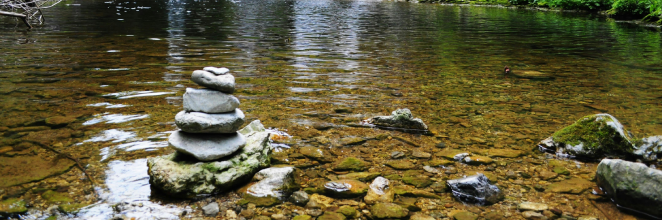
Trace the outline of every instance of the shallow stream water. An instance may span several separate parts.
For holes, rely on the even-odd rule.
[[[599,112],[615,115],[637,138],[662,134],[662,35],[660,31],[589,15],[556,13],[488,7],[451,6],[383,1],[316,0],[212,1],[66,1],[45,11],[46,23],[29,31],[12,18],[0,17],[0,177],[24,176],[0,184],[1,198],[18,198],[27,202],[30,208],[24,219],[43,219],[57,214],[60,218],[105,219],[118,215],[137,219],[203,217],[199,208],[211,199],[229,204],[238,199],[233,191],[201,200],[172,200],[149,187],[145,158],[171,153],[166,138],[175,129],[174,115],[181,110],[182,95],[186,87],[198,87],[188,79],[192,71],[208,66],[228,67],[237,80],[237,95],[248,121],[260,119],[265,126],[293,136],[279,141],[278,149],[295,159],[288,163],[300,167],[302,185],[313,185],[314,181],[337,178],[327,164],[319,165],[296,153],[301,146],[323,147],[339,158],[352,154],[372,163],[370,171],[378,171],[385,175],[402,173],[381,165],[390,159],[391,151],[436,153],[441,150],[434,146],[442,141],[448,147],[475,152],[484,149],[514,149],[526,152],[524,157],[498,159],[494,165],[472,166],[456,163],[449,172],[433,177],[448,180],[477,171],[491,172],[506,191],[506,202],[472,212],[485,213],[493,209],[512,219],[520,218],[513,206],[520,201],[544,202],[574,215],[618,219],[643,218],[619,211],[612,203],[590,201],[590,193],[558,194],[534,191],[533,186],[575,177],[591,179],[597,163],[589,161],[557,160],[534,150],[536,143],[583,116]],[[428,125],[434,136],[417,135],[354,126],[375,115],[387,115],[399,108],[408,108]],[[471,210],[476,207],[453,200],[449,193],[442,193],[442,201],[419,201],[424,213],[438,212],[440,218],[455,210]],[[49,190],[60,193],[85,206],[78,215],[65,216],[52,208],[63,201],[47,201],[42,195]],[[549,169],[551,159],[571,170],[569,175],[542,183],[534,176],[541,170]],[[515,71],[539,71],[552,75],[553,79],[535,80],[502,75],[504,65]],[[345,137],[371,138],[379,134],[391,135],[387,140],[371,140],[357,146],[341,146]],[[506,171],[530,173],[535,178],[506,178]],[[78,159],[93,181],[63,155]],[[428,159],[412,158],[419,167]],[[272,209],[257,210],[268,215]],[[286,204],[282,209],[295,209]]]

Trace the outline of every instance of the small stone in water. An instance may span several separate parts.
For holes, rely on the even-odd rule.
[[[204,67],[203,70],[210,72],[211,72],[217,75],[221,75],[225,74],[229,72],[229,69],[224,67],[219,68],[215,67]]]
[[[218,203],[214,202],[212,203],[211,203],[202,207],[203,213],[207,216],[216,216],[219,212],[219,207]]]
[[[309,197],[307,193],[303,191],[295,191],[290,198],[290,202],[291,201],[295,204],[300,205],[304,205],[309,202]]]
[[[440,148],[445,148],[446,146],[447,145],[443,142],[439,142],[441,143],[437,143],[435,146],[435,147]]]
[[[398,159],[403,157],[406,155],[402,152],[398,151],[395,151],[391,153],[391,158],[396,159]]]

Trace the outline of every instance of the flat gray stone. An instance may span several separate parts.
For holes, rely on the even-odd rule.
[[[186,92],[183,96],[183,104],[184,110],[191,112],[218,113],[232,112],[239,106],[240,102],[235,96],[221,92],[213,90],[207,89],[201,89],[187,88]]]
[[[179,152],[190,155],[201,161],[210,161],[219,159],[234,153],[246,144],[245,136],[239,133],[227,134],[200,134],[188,133],[181,131],[176,131],[169,136],[169,144]]]
[[[196,70],[192,73],[191,80],[201,86],[207,87],[207,88],[227,93],[233,93],[235,89],[235,79],[233,75],[229,74],[217,75],[211,72],[200,70]]]
[[[245,116],[241,110],[237,108],[232,112],[228,113],[210,114],[199,112],[192,112],[180,111],[175,117],[175,122],[182,131],[189,133],[236,133],[244,123]]]
[[[215,202],[213,202],[209,204],[202,207],[203,213],[205,216],[209,216],[214,217],[219,213],[219,204]]]
[[[203,70],[206,71],[213,73],[217,75],[221,75],[225,74],[229,72],[229,69],[224,67],[219,68],[217,67],[204,67]]]
[[[204,196],[211,194],[225,192],[247,183],[259,169],[269,166],[269,156],[272,149],[269,143],[269,134],[261,123],[256,120],[237,132],[246,136],[246,145],[235,153],[225,160],[221,161],[200,162],[189,157],[182,157],[182,153],[176,152],[172,154],[156,157],[148,158],[147,162],[151,185],[170,195],[189,198]]]

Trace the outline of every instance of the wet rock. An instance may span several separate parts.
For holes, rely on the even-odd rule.
[[[416,213],[412,215],[411,214],[410,220],[435,220],[435,218],[431,217],[431,216],[420,213]]]
[[[246,192],[242,198],[259,206],[270,206],[283,200],[293,192],[297,187],[294,182],[294,167],[271,167],[258,171],[252,179],[259,181],[247,188]]]
[[[202,70],[195,70],[191,76],[191,80],[197,84],[211,89],[227,93],[233,93],[235,89],[235,78],[230,74],[217,75],[211,72],[206,71]]]
[[[339,171],[362,171],[366,169],[366,162],[363,161],[359,159],[352,157],[347,157],[343,159],[339,161],[338,161],[333,169]]]
[[[493,212],[489,212],[484,216],[486,220],[505,220],[504,215],[495,211],[491,211]]]
[[[618,120],[614,117],[608,114],[596,114],[583,117],[573,124],[562,129],[556,132],[550,137],[540,142],[538,146],[542,149],[549,151],[555,150],[557,154],[566,154],[572,156],[591,158],[596,158],[603,157],[607,155],[623,155],[627,156],[632,155],[634,148],[633,143],[634,139]]]
[[[424,166],[423,169],[424,170],[427,172],[436,174],[440,174],[441,172],[440,170],[429,166]]]
[[[428,159],[432,156],[430,155],[432,154],[418,150],[414,150],[412,154],[412,156],[416,158]]]
[[[77,120],[76,117],[72,116],[53,116],[55,117],[50,117],[45,119],[45,124],[53,128],[57,128],[66,126],[71,123]]]
[[[530,70],[516,70],[518,71],[513,71],[510,73],[517,77],[521,78],[534,79],[552,79],[555,77],[551,74],[538,71]]]
[[[297,216],[296,216],[292,219],[295,220],[311,220],[313,217],[309,215],[299,215]]]
[[[221,113],[232,112],[239,106],[240,102],[235,96],[221,92],[213,90],[205,89],[199,89],[187,88],[186,92],[183,96],[183,106],[185,111],[192,112],[217,113]]]
[[[400,151],[393,151],[391,154],[391,158],[394,159],[399,159],[404,157],[405,155],[406,154]]]
[[[213,73],[217,75],[221,75],[229,73],[229,69],[224,67],[219,67],[221,68],[215,67],[204,67],[203,70],[206,71]]]
[[[0,154],[2,154],[13,150],[13,147],[7,146],[3,147],[0,147]]]
[[[390,188],[390,183],[388,179],[381,177],[377,177],[369,186],[367,194],[364,198],[364,202],[371,205],[380,202],[393,202],[395,193]]]
[[[335,125],[331,123],[315,123],[313,124],[313,128],[314,128],[321,131],[327,130],[335,127]]]
[[[506,177],[507,177],[511,179],[517,179],[517,175],[514,171],[510,170],[509,169],[506,173]]]
[[[289,200],[293,203],[297,205],[303,205],[307,204],[309,200],[309,196],[306,192],[302,191],[295,191],[291,196]]]
[[[175,117],[175,122],[180,129],[188,133],[235,133],[244,123],[244,114],[240,109],[236,109],[233,111],[228,113],[210,114],[199,112],[192,112],[180,111]]]
[[[358,213],[358,211],[354,208],[350,206],[344,205],[346,206],[342,206],[336,211],[341,214],[342,214],[348,218],[354,218]]]
[[[434,192],[439,193],[443,193],[447,191],[448,191],[448,187],[446,181],[441,181],[439,182],[435,182],[431,185],[430,186],[431,190],[432,188]]]
[[[206,216],[214,217],[215,216],[219,213],[219,204],[215,202],[212,202],[202,207],[203,213]]]
[[[339,175],[338,178],[341,179],[353,179],[358,180],[364,182],[371,181],[377,177],[381,175],[381,173],[377,172],[358,172],[354,173],[350,173],[343,175]]]
[[[519,209],[517,210],[528,211],[534,211],[541,212],[548,209],[548,205],[541,203],[527,202],[523,202],[519,204],[518,204],[517,208]]]
[[[490,164],[494,162],[491,158],[483,156],[475,155],[471,155],[473,156],[467,156],[462,159],[463,162],[472,165],[485,165]]]
[[[440,142],[436,144],[435,147],[440,148],[445,148],[446,146],[447,145],[443,142]]]
[[[579,194],[594,185],[595,184],[587,180],[580,178],[571,178],[573,179],[566,180],[559,182],[554,183],[547,186],[546,192],[560,193]]]
[[[462,159],[467,156],[468,156],[468,152],[463,150],[447,148],[439,152],[435,153],[435,156],[450,160],[458,160]]]
[[[395,161],[390,161],[386,163],[386,166],[388,166],[394,169],[401,170],[406,170],[415,168],[415,166],[411,161],[407,160],[393,160]]]
[[[539,220],[548,219],[545,216],[538,212],[532,211],[526,211],[522,212],[522,217],[526,218],[525,219]]]
[[[558,166],[553,168],[553,172],[558,174],[561,175],[569,175],[570,173],[570,172],[567,168],[560,166]]]
[[[451,190],[453,195],[459,200],[464,202],[475,203],[481,205],[486,205],[493,204],[504,198],[503,192],[495,185],[491,185],[489,179],[485,175],[481,174],[470,176],[464,178],[458,179],[448,180],[447,183]]]
[[[324,185],[325,193],[333,197],[344,198],[349,198],[362,196],[366,194],[368,190],[368,185],[364,183],[357,180],[339,180],[333,181],[328,182]]]
[[[417,198],[409,197],[402,197],[402,196],[398,198],[394,203],[399,205],[404,208],[410,211],[411,212],[421,211],[421,208],[415,205],[418,200]]]
[[[179,152],[192,156],[201,161],[210,161],[222,158],[232,154],[241,148],[245,146],[247,142],[245,136],[239,133],[225,134],[197,134],[187,133],[180,131],[174,131],[169,137],[169,142],[171,146]]]
[[[454,165],[455,163],[455,161],[453,161],[442,159],[434,159],[427,162],[428,165],[434,167],[443,166],[447,166]]]
[[[635,148],[634,154],[641,158],[645,161],[655,161],[662,158],[662,136],[649,136],[651,137],[642,138],[640,144]]]
[[[62,193],[57,192],[49,190],[48,190],[41,195],[42,199],[50,203],[67,202],[73,202],[73,199]]]
[[[467,211],[462,211],[454,214],[453,217],[456,220],[475,220],[479,217],[475,214]]]
[[[598,184],[618,205],[646,213],[652,216],[662,216],[662,186],[662,171],[656,169],[650,168],[643,164],[625,161],[617,159],[603,159],[598,166],[596,173],[596,177]]]
[[[1,201],[0,202],[0,216],[12,216],[14,215],[26,213],[27,211],[26,203],[22,200],[20,200],[16,198],[11,198]]]
[[[539,177],[543,180],[548,180],[553,179],[559,176],[558,175],[556,172],[552,172],[547,170],[543,170],[539,172]]]
[[[347,137],[345,138],[341,138],[338,143],[340,147],[341,146],[345,146],[358,145],[362,144],[366,142],[366,139],[358,137]]]
[[[339,213],[326,211],[324,214],[318,217],[317,220],[345,220],[346,218],[344,215]]]
[[[322,162],[327,162],[332,161],[332,159],[331,154],[324,150],[323,149],[314,147],[306,146],[307,147],[302,147],[299,152],[303,155],[314,160],[316,160]]]
[[[310,197],[309,201],[306,205],[305,207],[308,208],[319,208],[323,209],[329,207],[334,201],[334,199],[322,195],[316,194],[312,194]],[[317,215],[313,215],[315,213],[308,213],[312,215],[314,216],[318,216]]]
[[[374,205],[371,208],[370,212],[371,212],[373,217],[377,219],[394,219],[403,218],[407,216],[409,212],[408,210],[404,208],[399,205],[392,203],[378,203]]]
[[[407,170],[409,171],[405,171],[403,175],[402,180],[404,183],[412,185],[418,188],[421,188],[426,187],[432,184],[432,180],[429,177],[418,170]]]
[[[269,166],[269,154],[271,150],[269,143],[269,134],[260,122],[257,119],[238,131],[246,137],[246,145],[225,161],[215,161],[205,162],[193,161],[189,158],[178,153],[157,157],[149,158],[147,163],[150,182],[153,186],[169,194],[178,196],[189,197],[195,197],[201,194],[208,194],[222,192],[240,184],[245,184],[260,168]]]
[[[422,120],[418,118],[413,118],[412,114],[410,110],[405,108],[406,109],[398,109],[392,112],[392,116],[380,116],[374,117],[368,120],[369,122],[378,126],[409,129],[424,130],[428,130],[428,128]]]
[[[392,188],[392,189],[396,195],[412,197],[430,198],[433,199],[441,199],[441,197],[431,192],[425,191],[424,190],[407,188],[399,186],[396,186]]]
[[[75,165],[74,161],[68,159],[56,158],[49,158],[47,159],[40,156],[15,156],[13,157],[0,157],[0,188],[41,180],[48,177],[62,174],[69,170],[69,169]],[[29,167],[25,165],[29,163]]]

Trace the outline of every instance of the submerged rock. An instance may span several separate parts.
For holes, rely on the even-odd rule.
[[[572,178],[567,180],[556,182],[547,186],[546,192],[560,193],[579,194],[583,192],[587,189],[594,185],[593,182],[580,178]]]
[[[428,130],[427,126],[421,119],[417,118],[413,118],[412,114],[410,110],[405,108],[406,109],[398,109],[392,112],[392,116],[377,116],[372,118],[368,120],[368,122],[378,126],[407,129]]]
[[[201,89],[187,88],[185,93],[183,96],[183,106],[185,111],[194,112],[215,113],[219,113],[232,112],[239,106],[240,102],[235,96],[221,92],[213,90],[207,89]]]
[[[652,136],[641,139],[641,143],[634,152],[634,154],[640,157],[646,161],[654,161],[662,157],[662,136]]]
[[[406,217],[409,213],[409,210],[408,210],[397,204],[391,203],[377,203],[371,207],[371,212],[373,216],[377,219],[397,219]]]
[[[364,183],[357,180],[338,180],[336,181],[332,181],[328,182],[324,185],[325,193],[333,197],[345,198],[352,197],[356,197],[361,196],[366,194],[368,190],[368,185]]]
[[[27,212],[27,210],[26,203],[22,200],[20,200],[15,198],[11,198],[6,200],[0,201],[0,216],[7,216],[21,214]]]
[[[175,117],[175,122],[180,129],[188,133],[233,133],[240,129],[240,128],[244,123],[245,114],[238,108],[233,111],[228,113],[210,114],[199,112],[192,112],[180,111]]]
[[[367,204],[374,204],[378,202],[393,202],[395,196],[394,191],[390,189],[390,184],[389,180],[385,178],[380,176],[375,179],[369,186],[367,194],[364,198],[364,202]]]
[[[515,76],[520,78],[535,79],[552,79],[555,77],[551,74],[537,71],[529,70],[519,70],[517,71],[512,71],[511,73]]]
[[[596,114],[583,117],[573,124],[562,129],[554,133],[551,137],[541,141],[538,146],[543,150],[554,150],[557,154],[591,158],[597,158],[609,155],[632,155],[634,148],[633,143],[634,139],[618,120],[609,114]]]
[[[272,151],[269,143],[269,134],[259,120],[255,120],[238,132],[246,137],[246,145],[226,160],[222,161],[199,162],[191,159],[180,153],[175,153],[158,157],[149,158],[147,162],[150,179],[150,183],[155,187],[171,195],[186,197],[194,197],[204,194],[209,194],[223,192],[232,189],[233,186],[243,184],[249,180],[258,169],[269,166],[269,153]]]
[[[48,177],[62,174],[69,170],[69,169],[75,165],[74,161],[67,159],[54,157],[50,158],[45,158],[41,156],[24,156],[4,157],[0,157],[0,188],[41,180]],[[25,165],[29,163],[29,167]]]
[[[227,74],[217,75],[211,72],[202,70],[196,70],[192,73],[191,80],[197,84],[208,88],[227,93],[233,93],[235,89],[235,78],[231,74]]]
[[[293,203],[299,205],[304,205],[308,203],[309,199],[310,199],[308,194],[306,192],[302,191],[295,191],[291,196],[289,200]]]
[[[174,131],[169,137],[169,144],[179,152],[190,155],[201,161],[210,161],[222,158],[234,153],[246,144],[246,138],[241,133],[225,134],[197,134],[187,133],[180,131]]]
[[[263,200],[268,197],[270,198],[274,198],[281,201],[285,200],[294,190],[298,188],[294,183],[294,167],[272,167],[270,168],[264,169],[255,174],[253,179],[258,181],[258,182],[250,186],[243,197],[250,202],[256,200]]]
[[[491,185],[489,179],[485,175],[481,174],[470,176],[464,178],[458,179],[448,180],[447,183],[451,190],[453,195],[458,199],[464,202],[474,203],[481,205],[488,205],[493,204],[504,198],[503,192],[495,185]]]
[[[603,159],[597,167],[596,176],[598,184],[604,191],[608,195],[619,205],[624,207],[646,213],[652,216],[662,216],[662,186],[662,171],[656,169],[650,168],[643,164],[625,161],[617,159]]]
[[[333,169],[335,170],[342,171],[362,171],[366,169],[366,162],[363,161],[354,157],[347,157],[343,159],[338,161]]]

